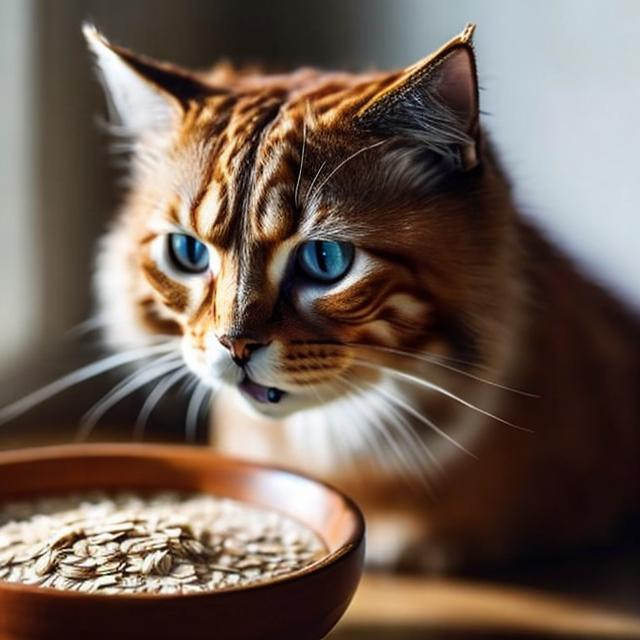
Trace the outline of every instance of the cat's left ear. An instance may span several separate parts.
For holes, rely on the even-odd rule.
[[[199,83],[197,79],[181,69],[136,55],[126,49],[111,44],[93,25],[85,24],[82,30],[90,49],[95,57],[97,69],[106,93],[112,123],[121,128],[123,133],[136,137],[169,131],[176,126],[186,111],[189,101],[210,92],[210,89]]]
[[[469,24],[462,33],[452,39],[431,55],[406,69],[394,78],[393,82],[374,95],[358,112],[357,119],[362,126],[379,133],[413,139],[439,154],[449,157],[463,170],[468,170],[478,165],[480,140],[477,75],[472,40],[475,25]]]

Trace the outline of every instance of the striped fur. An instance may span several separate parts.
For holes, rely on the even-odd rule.
[[[305,69],[279,76],[221,66],[200,75],[135,56],[88,29],[86,34],[113,100],[117,132],[131,142],[131,189],[120,214],[101,247],[97,281],[109,342],[116,348],[141,345],[159,335],[181,335],[184,360],[205,384],[225,387],[215,434],[219,446],[234,452],[324,473],[351,490],[376,517],[387,512],[403,524],[393,551],[381,545],[380,560],[440,567],[442,561],[504,554],[536,541],[544,544],[589,537],[627,512],[636,484],[630,483],[624,447],[637,451],[637,407],[609,426],[623,471],[603,480],[615,497],[605,511],[588,495],[591,513],[560,524],[551,521],[598,462],[591,447],[602,429],[581,408],[557,410],[558,383],[573,402],[591,402],[581,379],[568,375],[585,353],[571,353],[554,365],[560,345],[546,326],[554,314],[569,326],[599,327],[602,343],[579,346],[593,351],[589,361],[620,375],[619,392],[637,372],[637,325],[601,292],[592,289],[536,232],[520,221],[511,201],[509,187],[479,127],[475,67],[470,28],[424,60],[405,70],[364,74],[328,73]],[[300,243],[315,239],[347,241],[356,245],[355,262],[346,277],[333,285],[314,285],[295,272],[295,256]],[[243,376],[219,338],[232,335],[263,344],[245,368],[254,382],[288,392],[282,401],[273,405],[242,399],[235,388]],[[168,233],[190,233],[209,247],[212,267],[205,275],[185,276],[173,267],[167,253]],[[546,505],[531,484],[551,449],[553,459],[575,456],[574,474]],[[549,281],[555,273],[576,291],[585,291],[583,313],[561,313],[567,301]],[[439,499],[429,499],[419,490],[402,488],[406,479],[427,478]],[[627,343],[636,345],[633,358],[622,365],[614,356]],[[239,405],[248,405],[256,419],[228,417]],[[503,387],[520,387],[544,397],[535,399]],[[282,421],[277,430],[260,422],[265,416]],[[618,395],[598,400],[613,411]],[[617,334],[611,331],[612,318],[624,317]],[[535,437],[505,423],[536,431]],[[559,368],[545,377],[546,363]]]

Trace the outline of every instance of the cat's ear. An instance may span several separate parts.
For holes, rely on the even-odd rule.
[[[357,116],[361,125],[387,135],[405,137],[418,141],[437,153],[450,157],[460,168],[467,170],[477,165],[479,160],[478,90],[475,60],[471,39],[476,26],[469,24],[463,32],[442,46],[439,50],[401,72],[390,84],[377,93],[360,108]]]
[[[128,135],[137,136],[169,130],[179,122],[190,100],[207,93],[208,89],[187,73],[166,64],[157,62],[138,56],[123,48],[112,44],[91,24],[83,24],[83,32],[89,47],[95,58],[99,76],[104,87],[112,123],[121,128],[122,132]]]

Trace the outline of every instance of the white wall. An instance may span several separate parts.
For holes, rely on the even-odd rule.
[[[458,0],[451,2],[424,0],[396,0],[376,3],[377,24],[365,38],[372,62],[393,66],[404,65],[418,59],[459,31],[467,21],[477,22],[476,45],[482,91],[480,107],[490,113],[483,120],[501,152],[523,210],[536,219],[593,273],[602,281],[618,289],[633,305],[640,306],[640,81],[640,0]]]
[[[1,0],[0,5],[0,23],[2,27],[0,41],[0,76],[2,83],[2,98],[0,102],[0,259],[0,291],[2,295],[0,305],[0,353],[2,357],[1,367],[23,350],[32,336],[37,325],[37,293],[40,289],[36,278],[39,248],[33,231],[34,201],[32,138],[33,121],[31,99],[31,50],[33,34],[31,26],[32,3],[28,0]]]

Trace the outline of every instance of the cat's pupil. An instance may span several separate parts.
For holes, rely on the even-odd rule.
[[[197,242],[194,238],[188,237],[186,244],[186,249],[188,257],[191,262],[195,264],[199,263],[205,249],[202,243]]]
[[[316,259],[319,267],[322,271],[326,272],[329,270],[327,264],[328,258],[328,254],[327,243],[321,242],[317,242],[315,245],[316,255]]]

